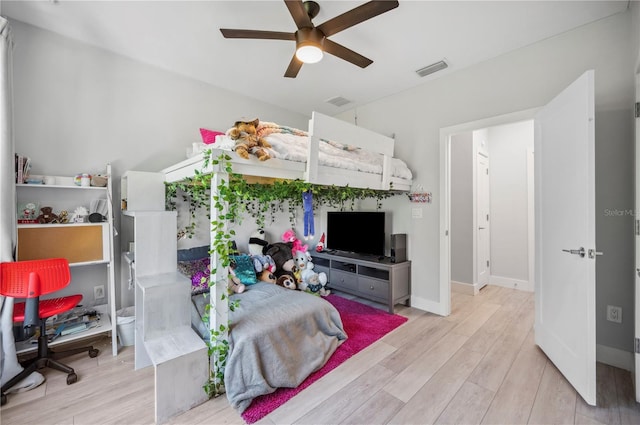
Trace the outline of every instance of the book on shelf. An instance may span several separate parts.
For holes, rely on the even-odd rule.
[[[15,177],[16,183],[20,184],[25,183],[29,175],[31,167],[31,158],[15,153]]]

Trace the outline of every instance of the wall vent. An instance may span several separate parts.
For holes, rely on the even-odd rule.
[[[442,60],[440,61],[432,64],[418,70],[416,72],[420,77],[424,77],[431,74],[444,69],[448,67],[448,64],[444,61],[446,60]]]
[[[326,102],[338,107],[340,107],[348,104],[353,102],[341,96],[337,96],[326,100]]]

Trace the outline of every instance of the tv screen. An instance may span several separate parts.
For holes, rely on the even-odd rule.
[[[327,236],[326,245],[327,249],[371,255],[384,256],[385,236],[385,212],[341,212],[335,211],[327,213]]]

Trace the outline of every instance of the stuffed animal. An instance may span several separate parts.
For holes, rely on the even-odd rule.
[[[276,284],[277,280],[274,274],[268,270],[266,270],[266,269],[256,275],[258,280],[259,281]]]
[[[305,291],[320,295],[321,296],[325,296],[329,295],[331,291],[326,288],[326,275],[324,275],[324,281],[321,277],[323,273],[317,274],[319,273],[314,273],[302,284],[306,285]]]
[[[299,267],[301,271],[300,276],[300,282],[298,286],[300,290],[315,293],[317,293],[322,296],[330,295],[330,291],[325,288],[328,280],[325,272],[316,273],[314,270],[314,266],[310,255],[298,253],[296,256],[296,267]]]
[[[69,218],[68,217],[68,213],[66,210],[62,210],[59,215],[58,217],[59,219],[59,223],[66,224],[64,223],[68,223]]]
[[[52,207],[43,207],[40,209],[41,213],[37,218],[38,222],[42,224],[47,223],[58,223],[59,221],[59,217],[55,214],[52,211]]]
[[[264,229],[257,229],[250,237],[248,247],[249,252],[252,256],[265,254],[266,248],[268,244],[265,233]]]
[[[253,262],[256,273],[261,273],[264,269],[272,273],[276,271],[276,265],[273,259],[268,255],[263,255],[252,255],[251,258]]]
[[[298,289],[296,284],[293,276],[287,275],[286,274],[277,278],[276,284],[285,288],[294,290]]]
[[[275,263],[276,267],[274,274],[278,278],[283,275],[290,275],[292,278],[294,273],[295,264],[291,250],[293,245],[292,243],[276,242],[276,243],[268,245],[266,255],[269,255]]]
[[[292,243],[292,252],[294,256],[297,251],[307,252],[308,248],[308,245],[303,245],[301,241],[297,238],[293,230],[289,229],[283,233],[282,237],[282,241],[286,243]]]
[[[249,154],[253,154],[261,161],[268,160],[271,156],[265,148],[271,148],[271,145],[265,140],[257,135],[257,127],[259,123],[259,119],[253,119],[255,120],[237,121],[235,122],[234,127],[227,131],[227,135],[233,140],[235,140],[235,144],[234,151],[241,157],[245,159],[249,159]]]
[[[230,271],[228,278],[228,291],[229,295],[231,295],[235,293],[239,294],[244,292],[246,288],[246,286],[242,283],[241,283],[239,278],[237,277]]]

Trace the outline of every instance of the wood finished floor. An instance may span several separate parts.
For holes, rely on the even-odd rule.
[[[486,287],[476,297],[456,293],[452,295],[452,315],[444,318],[411,308],[399,307],[397,312],[409,318],[408,322],[347,361],[262,420],[261,424],[475,424],[640,424],[640,405],[635,403],[630,372],[598,363],[598,408],[585,404],[554,366],[534,344],[532,327],[534,318],[533,294],[497,287]],[[0,412],[0,423],[4,425],[19,424],[153,424],[153,368],[133,371],[133,347],[125,347],[114,359],[107,338],[97,342],[102,353],[95,359],[80,354],[66,360],[80,376],[77,383],[67,387],[64,374],[45,370],[46,383],[31,391],[11,396]],[[209,401],[173,419],[172,424],[241,424],[243,420],[228,404],[224,396]]]

